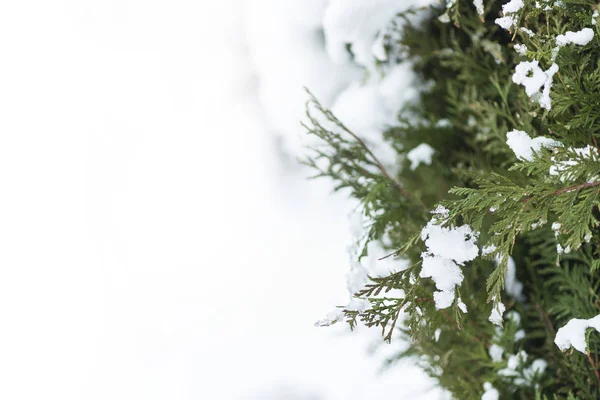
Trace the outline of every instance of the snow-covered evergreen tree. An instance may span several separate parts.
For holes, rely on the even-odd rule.
[[[365,80],[348,88],[329,109],[312,96],[308,104],[307,130],[318,139],[306,163],[317,171],[315,176],[332,178],[336,189],[346,191],[360,203],[362,229],[356,243],[349,282],[350,302],[317,324],[326,325],[342,321],[379,328],[387,341],[404,336],[411,345],[391,361],[412,358],[457,399],[600,399],[600,275],[600,146],[600,48],[597,3],[587,0],[512,0],[505,2],[474,0],[449,0],[445,3],[380,0],[371,2],[331,0],[324,17],[326,49],[334,61],[363,69]],[[387,249],[386,272],[373,273],[373,247]]]

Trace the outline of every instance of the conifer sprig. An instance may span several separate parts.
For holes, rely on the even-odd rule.
[[[379,240],[392,257],[405,259],[411,267],[374,278],[354,295],[371,305],[361,311],[345,309],[345,317],[353,328],[359,322],[380,328],[387,342],[396,334],[411,340],[409,348],[389,362],[415,357],[423,368],[458,399],[480,399],[486,383],[506,399],[600,399],[600,335],[593,328],[585,332],[586,352],[561,352],[555,343],[558,331],[573,319],[590,319],[600,314],[600,147],[600,32],[596,2],[588,0],[485,2],[482,15],[471,0],[459,0],[441,8],[432,7],[430,16],[420,24],[407,17],[392,47],[403,48],[423,87],[419,99],[400,110],[397,126],[391,127],[382,136],[399,154],[395,169],[381,164],[359,132],[353,132],[310,95],[307,130],[321,140],[307,164],[317,171],[316,176],[332,178],[336,188],[346,190],[361,203],[368,225],[359,260],[367,255],[367,243]],[[462,226],[477,236],[477,258],[443,259],[430,246],[432,228],[440,237],[457,234]],[[443,292],[429,273],[421,277],[425,262],[428,258],[462,273],[460,283]],[[409,168],[408,153],[424,142],[436,152],[431,164]],[[434,296],[439,292],[455,294],[450,307],[443,308]],[[438,221],[428,211],[444,210]]]

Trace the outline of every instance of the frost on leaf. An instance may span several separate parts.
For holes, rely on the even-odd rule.
[[[587,329],[592,328],[600,332],[600,315],[589,319],[581,319],[575,318],[570,320],[565,326],[560,328],[557,333],[554,341],[555,343],[561,351],[566,351],[572,347],[574,348],[582,353],[586,353],[587,347],[586,338],[585,338]]]
[[[456,286],[460,286],[464,278],[460,267],[466,262],[475,259],[479,253],[479,249],[476,244],[477,234],[467,225],[446,227],[433,218],[421,232],[421,238],[427,247],[427,251],[422,254],[423,261],[420,276],[424,278],[432,278],[436,285],[438,291],[434,293],[434,298],[437,309],[445,309],[454,303]],[[438,208],[438,214],[447,214],[447,210]]]

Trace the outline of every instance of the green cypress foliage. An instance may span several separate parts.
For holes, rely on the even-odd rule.
[[[369,302],[369,307],[344,310],[344,318],[350,325],[363,324],[380,329],[386,341],[405,337],[411,346],[395,360],[415,356],[424,369],[457,399],[480,399],[484,391],[497,390],[501,399],[600,399],[600,333],[584,327],[586,351],[558,347],[555,341],[558,330],[574,318],[588,319],[600,314],[600,233],[598,228],[600,197],[600,34],[595,21],[597,4],[589,0],[527,1],[514,12],[499,2],[485,1],[482,16],[471,0],[458,0],[448,8],[432,8],[426,21],[415,24],[407,17],[398,42],[389,45],[402,47],[424,87],[419,100],[402,108],[396,125],[385,132],[385,139],[398,151],[398,174],[386,169],[356,132],[350,130],[313,97],[309,102],[306,129],[321,140],[306,163],[315,169],[316,176],[332,178],[337,190],[344,189],[361,202],[365,218],[370,221],[357,258],[365,257],[369,241],[381,241],[393,256],[410,260],[410,266],[383,278],[375,278],[353,296]],[[465,278],[448,290],[453,300],[449,307],[436,307],[436,284],[423,270],[428,255],[439,256],[427,244],[426,226],[452,233],[466,227],[464,238],[482,249],[477,256],[455,261]],[[411,169],[406,154],[424,142],[436,150],[432,162]],[[593,37],[572,36],[586,27],[592,31]],[[489,321],[493,310],[499,317],[500,327]],[[523,284],[522,293],[514,289],[516,281]]]

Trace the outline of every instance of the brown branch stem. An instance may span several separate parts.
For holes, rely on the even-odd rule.
[[[557,196],[555,195],[560,195],[566,193],[577,190],[585,189],[600,186],[600,181],[596,181],[594,182],[589,182],[559,189],[553,192],[552,195]],[[522,200],[526,203],[533,199],[533,195]]]
[[[600,381],[600,374],[598,370],[597,369],[597,365],[596,365],[591,357],[590,353],[585,353],[587,354],[587,358],[594,371],[594,373],[598,381],[599,383]]]
[[[556,335],[555,329],[549,317],[545,311],[538,302],[537,304],[536,302],[536,309],[540,315],[542,319],[549,331],[550,335],[550,337],[555,337]]]

